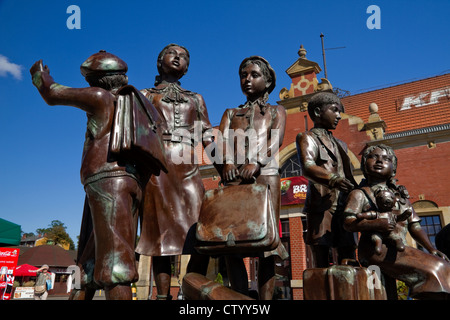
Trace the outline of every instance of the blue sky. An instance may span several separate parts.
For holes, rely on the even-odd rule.
[[[72,87],[87,87],[78,67],[90,55],[103,49],[119,56],[128,63],[129,82],[140,89],[153,86],[158,52],[168,43],[178,43],[188,48],[191,56],[189,72],[181,81],[183,87],[202,94],[206,102],[211,122],[217,126],[225,109],[244,103],[244,96],[240,90],[237,69],[243,59],[251,55],[261,55],[269,61],[277,74],[277,85],[268,102],[275,103],[279,99],[278,94],[283,87],[290,88],[290,79],[284,71],[298,58],[297,51],[302,43],[306,49],[308,59],[318,62],[323,67],[320,34],[325,34],[325,48],[346,48],[326,51],[328,78],[334,86],[355,93],[450,72],[450,24],[448,20],[450,0],[417,1],[334,1],[270,0],[124,1],[38,1],[0,0],[0,177],[0,217],[21,225],[24,232],[31,232],[48,226],[52,220],[62,220],[75,243],[80,227],[84,197],[84,192],[79,176],[86,121],[86,114],[79,109],[63,106],[47,106],[32,84],[28,70],[36,60],[43,59],[57,82]],[[381,29],[368,29],[366,22],[371,14],[366,12],[369,5],[377,5],[381,11]],[[71,14],[66,12],[70,4],[80,7],[80,29],[69,29],[66,23]],[[322,70],[318,77],[325,77]]]

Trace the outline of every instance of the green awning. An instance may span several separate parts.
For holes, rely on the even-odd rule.
[[[21,226],[16,224],[0,218],[0,245],[18,245],[20,244],[21,236]]]

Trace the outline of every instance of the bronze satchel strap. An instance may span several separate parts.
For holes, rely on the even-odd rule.
[[[236,180],[225,182],[222,178],[219,182],[219,187],[232,186],[244,184],[256,184],[257,178],[253,176],[252,176],[250,180],[244,180],[238,176]],[[268,186],[270,190],[270,186],[268,184]]]
[[[191,145],[194,145],[194,143],[192,139],[190,137],[182,136],[174,134],[167,133],[163,133],[162,136],[162,140],[165,141],[170,141],[176,143],[183,143]]]
[[[124,171],[112,171],[108,172],[103,172],[96,174],[93,175],[84,180],[84,186],[86,186],[91,183],[95,182],[101,179],[115,177],[126,176],[130,177],[134,179],[139,183],[140,183],[137,177],[134,175],[128,172]]]

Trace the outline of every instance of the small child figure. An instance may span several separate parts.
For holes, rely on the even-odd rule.
[[[364,219],[373,220],[379,218],[388,218],[388,212],[398,212],[398,210],[393,209],[401,196],[400,194],[395,194],[391,190],[387,189],[380,188],[375,190],[374,194],[378,211],[372,211],[357,213],[357,219]],[[375,252],[380,256],[382,248],[382,243],[383,239],[390,240],[394,242],[398,251],[405,251],[405,246],[401,238],[396,235],[393,231],[386,234],[375,232],[372,235],[372,240],[375,244]],[[396,222],[405,221],[412,213],[411,208],[408,208],[401,214],[396,215]]]
[[[392,147],[381,144],[367,147],[361,158],[361,169],[365,178],[361,183],[358,188],[350,192],[344,212],[345,216],[344,227],[348,231],[361,233],[358,245],[358,257],[362,266],[377,265],[386,277],[386,288],[392,285],[395,290],[395,279],[405,282],[410,290],[410,296],[414,298],[431,299],[441,298],[446,300],[450,295],[450,266],[447,256],[435,248],[424,229],[420,225],[420,218],[415,211],[408,198],[408,194],[405,187],[396,184],[395,178],[397,166],[397,158]],[[391,191],[395,196],[395,204],[391,211],[383,213],[383,200],[379,200],[379,207],[376,203],[377,196],[382,198],[386,195],[375,194],[378,189]],[[372,235],[379,232],[383,240],[383,244],[377,253],[374,248]],[[406,244],[407,233],[430,254]],[[357,218],[360,213],[369,211],[378,212],[379,218],[365,219]],[[404,246],[402,251],[397,248],[395,242],[385,240],[394,237],[403,242]],[[391,296],[396,298],[396,292],[390,292]],[[387,218],[381,218],[384,214]]]

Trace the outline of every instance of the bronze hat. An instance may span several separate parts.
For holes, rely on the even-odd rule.
[[[125,74],[128,68],[126,63],[121,59],[113,54],[109,53],[104,50],[100,50],[99,52],[92,55],[80,66],[81,73],[84,77],[93,76],[100,76],[118,74]]]
[[[265,64],[266,65],[272,79],[271,85],[268,88],[268,93],[271,93],[275,87],[276,85],[276,75],[274,70],[270,65],[268,61],[264,58],[260,56],[251,56],[249,57],[244,59],[241,63],[239,67],[239,75],[241,71],[241,70],[245,63],[249,60],[259,60]]]

